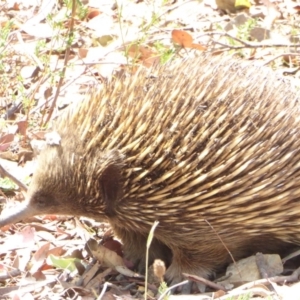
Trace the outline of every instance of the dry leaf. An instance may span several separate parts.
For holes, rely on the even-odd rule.
[[[50,243],[49,242],[45,244],[38,249],[33,256],[31,261],[32,263],[31,272],[33,273],[37,272],[40,268],[45,263],[45,259],[47,258],[50,247]]]
[[[0,144],[4,144],[12,142],[14,139],[14,134],[7,134],[3,136],[0,138]]]
[[[111,250],[110,250],[105,247],[101,245],[98,245],[97,249],[91,251],[94,257],[96,258],[106,266],[109,267],[124,266],[124,262],[122,258],[115,252]]]
[[[172,33],[172,38],[173,42],[185,48],[189,48],[196,49],[202,51],[206,50],[206,47],[203,46],[199,44],[193,43],[193,38],[188,32],[180,30],[173,30]]]
[[[94,18],[102,13],[100,10],[96,9],[90,9],[86,17],[87,17],[87,20],[93,19]]]
[[[180,30],[173,30],[172,33],[172,39],[174,43],[178,44],[183,47],[188,48],[190,48],[193,42],[193,38],[188,32]]]
[[[22,120],[24,121],[18,121],[17,124],[19,133],[24,136],[26,135],[26,133],[28,126],[28,121],[26,120]]]

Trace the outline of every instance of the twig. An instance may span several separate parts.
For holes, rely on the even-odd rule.
[[[14,269],[10,271],[8,271],[4,274],[1,274],[0,277],[0,281],[5,281],[3,280],[11,279],[11,278],[19,276],[21,273],[22,272],[18,269]]]
[[[211,228],[217,236],[218,238],[221,242],[224,247],[230,256],[234,264],[237,269],[238,272],[241,278],[241,275],[238,268],[235,260],[232,254],[226,245],[223,241],[220,236],[214,228],[210,223],[208,220],[204,219],[204,220]]]
[[[45,123],[44,124],[44,125],[48,123],[51,117],[53,112],[56,105],[57,99],[59,95],[60,89],[60,88],[62,85],[65,78],[66,68],[67,70],[67,65],[69,58],[71,49],[71,45],[68,45],[66,49],[66,51],[64,59],[64,63],[60,78],[58,83],[55,95],[51,106]],[[73,37],[74,26],[74,22],[76,10],[76,0],[73,0],[72,3],[72,10],[70,24],[69,39],[72,35]]]
[[[235,290],[242,290],[249,289],[255,286],[260,284],[264,284],[279,283],[291,282],[295,282],[299,280],[300,271],[300,267],[294,271],[291,275],[287,276],[276,276],[265,279],[262,279],[247,283],[236,288]]]
[[[216,290],[228,291],[225,287],[221,285],[211,281],[202,277],[197,276],[195,275],[184,273],[182,274],[188,279],[193,281],[202,283]]]
[[[20,181],[16,178],[3,168],[1,164],[0,165],[0,174],[5,177],[8,177],[10,179],[19,186],[19,188],[25,192],[27,192],[28,189],[27,186]]]
[[[101,300],[103,297],[106,291],[109,286],[112,286],[112,284],[108,282],[105,282],[103,286],[102,290],[98,298],[97,299],[97,300]]]
[[[297,250],[284,257],[282,260],[283,265],[284,264],[289,260],[295,257],[300,255],[300,249],[297,249]]]
[[[160,300],[164,299],[165,295],[167,295],[171,290],[176,288],[182,285],[184,285],[188,283],[188,280],[184,280],[186,281],[183,281],[170,287],[163,292],[160,296],[158,300]]]
[[[280,54],[267,61],[263,64],[264,66],[269,64],[271,62],[277,59],[278,58],[282,57],[283,56],[293,56],[295,57],[300,56],[300,53],[283,53],[281,54]]]
[[[37,56],[33,53],[29,51],[25,44],[21,34],[20,31],[16,31],[16,36],[19,42],[23,47],[22,46],[22,51],[30,58],[35,62],[40,69],[40,70],[44,70],[44,66],[43,64]]]
[[[252,48],[262,48],[281,47],[300,47],[300,44],[294,44],[290,43],[286,44],[280,43],[269,44],[261,43],[254,43],[245,41],[235,37],[225,32],[208,32],[197,36],[196,40],[197,39],[204,36],[209,36],[218,35],[227,37],[232,39],[242,44],[242,46],[235,46],[223,44],[217,41],[213,40],[214,43],[219,44],[223,46],[225,46],[231,49],[235,49]]]

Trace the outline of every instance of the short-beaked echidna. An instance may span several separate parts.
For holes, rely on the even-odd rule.
[[[18,211],[1,218],[0,226],[17,221],[33,215],[56,214],[83,216],[108,221],[123,242],[126,255],[137,261],[144,262],[146,240],[153,222],[159,221],[151,253],[151,258],[162,257],[171,250],[172,260],[166,274],[167,278],[174,282],[180,280],[182,272],[204,276],[208,276],[231,260],[228,249],[236,260],[256,251],[275,252],[288,243],[300,243],[300,227],[298,223],[300,210],[300,122],[299,95],[293,91],[291,84],[284,82],[267,69],[229,59],[202,56],[198,58],[172,64],[149,71],[141,70],[133,76],[115,80],[77,106],[72,107],[57,120],[55,128],[61,138],[60,145],[48,145],[40,155],[37,169],[31,183],[27,199]]]

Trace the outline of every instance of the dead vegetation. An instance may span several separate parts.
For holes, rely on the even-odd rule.
[[[255,64],[267,65],[299,87],[300,8],[298,1],[251,1],[251,7],[238,9],[234,7],[234,1],[129,1],[31,1],[21,0],[17,1],[0,1],[0,75],[1,125],[0,146],[1,164],[4,170],[0,179],[3,206],[18,205],[11,200],[19,201],[25,198],[20,190],[25,190],[34,169],[34,154],[39,152],[40,141],[51,126],[51,120],[55,118],[72,102],[82,101],[87,93],[120,72],[133,72],[140,66],[149,68],[154,64],[201,54],[204,50],[219,55],[238,56]],[[143,298],[145,279],[129,270],[131,263],[122,259],[121,244],[111,238],[111,233],[105,224],[98,224],[90,220],[78,220],[70,217],[45,216],[2,228],[0,234],[0,299],[128,299]],[[263,277],[259,272],[263,267],[256,261],[259,277],[251,277],[250,283],[236,288],[225,281],[218,285],[198,278],[213,290],[197,299],[250,299],[255,296],[268,299],[299,299],[300,289],[297,270],[290,276],[275,277],[282,272],[267,273],[270,278],[252,282]],[[157,298],[158,288],[162,294],[168,288],[149,270],[148,298]],[[275,258],[269,268],[282,270],[282,261]],[[102,242],[101,247],[91,241],[91,237]],[[246,262],[246,274],[250,268],[250,262]],[[155,272],[161,279],[160,267]],[[187,296],[178,295],[184,300]],[[260,258],[260,262],[267,258]]]

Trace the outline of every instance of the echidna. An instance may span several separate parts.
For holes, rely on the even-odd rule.
[[[72,107],[56,122],[55,129],[61,137],[60,145],[48,145],[40,155],[39,166],[34,175],[29,190],[27,199],[18,211],[1,218],[0,225],[15,222],[33,215],[50,214],[65,214],[88,217],[109,222],[123,242],[126,255],[143,265],[148,233],[154,222],[159,221],[150,256],[165,258],[170,249],[172,260],[165,276],[172,282],[180,280],[183,272],[207,277],[232,260],[223,242],[236,260],[257,251],[276,252],[289,243],[300,243],[299,211],[300,183],[300,122],[299,95],[293,91],[291,84],[279,79],[267,69],[233,60],[202,56],[199,58],[175,63],[149,71],[141,70],[131,77],[118,79],[92,95],[80,105]]]

